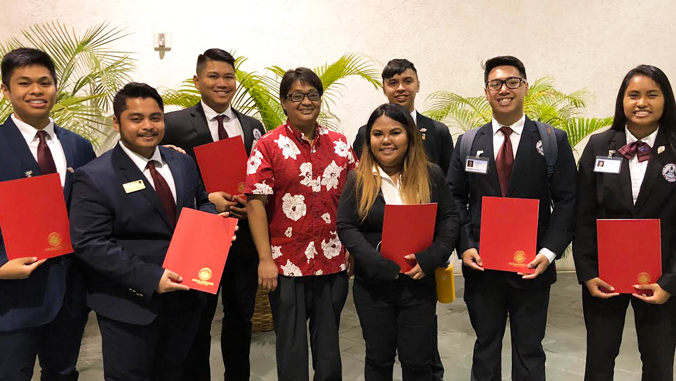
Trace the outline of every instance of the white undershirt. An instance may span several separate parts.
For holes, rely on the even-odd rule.
[[[147,167],[147,163],[152,160],[155,161],[155,168],[160,173],[167,183],[172,193],[175,202],[177,200],[175,182],[170,168],[162,158],[158,147],[156,147],[150,159],[148,159],[132,151],[124,145],[122,141],[120,141],[120,145],[123,150],[140,170],[154,189],[155,189],[155,185],[149,170]]]
[[[230,138],[241,135],[244,140],[242,126],[234,113],[230,105],[223,113],[218,113],[201,101],[201,102],[212,138],[213,142],[219,141],[218,128],[218,121],[216,120],[216,116],[221,115],[227,116],[223,122],[224,128]]]
[[[412,114],[410,114],[412,118],[416,125],[417,127],[417,113],[415,109],[414,108],[413,112],[410,113]]]
[[[400,194],[400,183],[399,181],[395,184],[393,180],[390,177],[381,167],[376,164],[373,169],[373,173],[375,174],[379,173],[381,177],[381,191],[386,204],[397,205],[403,205],[403,201]]]
[[[639,162],[637,154],[629,161],[629,168],[632,186],[632,192],[633,202],[635,205],[644,178],[649,161]],[[654,145],[659,128],[659,126],[653,133],[639,140],[649,145],[651,149]],[[635,142],[638,140],[625,126],[626,140],[627,144]]]
[[[46,143],[52,155],[56,168],[57,172],[59,175],[62,187],[64,186],[67,167],[67,163],[64,151],[60,141],[55,133],[55,126],[53,120],[50,118],[49,124],[43,129],[47,134],[46,139]],[[39,141],[37,134],[39,130],[17,118],[12,113],[11,118],[21,133],[31,153],[37,162],[37,152]]]

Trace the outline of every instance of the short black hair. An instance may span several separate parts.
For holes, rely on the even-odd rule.
[[[12,76],[16,69],[29,66],[41,66],[48,69],[53,79],[56,87],[57,83],[57,77],[54,63],[47,53],[37,49],[24,47],[16,49],[8,53],[4,56],[1,64],[2,82],[6,88],[10,89],[10,81]]]
[[[159,108],[164,112],[163,101],[156,89],[144,83],[130,82],[117,92],[113,100],[113,108],[115,117],[119,120],[121,115],[127,108],[127,99],[134,98],[144,98],[142,99],[150,98],[154,99],[158,104]]]
[[[516,68],[519,72],[523,79],[527,80],[526,71],[525,67],[522,61],[515,57],[511,56],[498,56],[489,59],[485,62],[483,66],[484,70],[484,84],[487,85],[490,72],[495,68],[499,66],[512,66]]]
[[[295,82],[299,81],[302,83],[312,86],[319,92],[320,96],[323,95],[323,84],[317,74],[310,69],[303,67],[299,67],[297,68],[286,71],[281,80],[280,85],[280,99],[282,102],[286,99],[291,88]]]
[[[234,69],[235,65],[235,58],[228,52],[224,50],[216,48],[212,48],[207,50],[202,54],[198,55],[196,66],[196,73],[199,75],[206,65],[208,60],[224,62],[230,64]]]
[[[417,77],[417,71],[413,63],[405,59],[391,59],[384,68],[382,72],[382,80],[384,81],[395,76],[404,72],[405,70],[410,69],[414,71]]]
[[[665,129],[673,135],[676,130],[676,102],[671,84],[665,73],[660,69],[651,65],[639,65],[627,73],[623,80],[617,95],[614,118],[611,129],[620,131],[624,131],[627,120],[624,110],[623,102],[626,90],[632,78],[639,75],[651,78],[660,88],[664,97],[664,107],[662,116],[659,121],[660,127]]]

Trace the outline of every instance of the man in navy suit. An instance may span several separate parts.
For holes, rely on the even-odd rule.
[[[39,357],[43,380],[78,380],[76,364],[88,311],[84,302],[84,289],[77,261],[71,256],[38,261],[30,257],[8,260],[0,234],[0,380],[30,380],[33,374],[35,359]],[[57,81],[54,64],[46,53],[36,49],[20,48],[5,55],[2,62],[2,92],[11,103],[14,112],[0,127],[0,182],[58,172],[63,187],[66,204],[70,206],[72,171],[96,158],[92,146],[87,140],[54,124],[49,115],[56,99]]]
[[[535,123],[524,115],[524,100],[528,90],[525,67],[521,61],[512,56],[500,56],[487,60],[484,71],[485,93],[492,109],[493,121],[478,129],[470,149],[474,170],[469,172],[468,157],[461,157],[461,149],[455,150],[447,176],[461,215],[461,233],[457,251],[462,259],[465,282],[464,297],[477,338],[474,349],[471,379],[479,381],[497,381],[501,379],[501,364],[502,342],[508,317],[510,324],[512,352],[512,380],[527,381],[540,381],[545,379],[545,354],[541,343],[544,338],[550,287],[556,280],[556,268],[553,260],[560,258],[572,239],[575,221],[576,165],[565,131],[547,127],[555,136],[558,153],[551,177],[543,148],[543,142],[548,136],[541,136]],[[483,269],[480,246],[482,201],[483,196],[535,199],[539,200],[539,213],[537,237],[537,257],[527,266],[535,272],[529,275]],[[478,160],[487,160],[488,164],[486,173],[478,173],[476,169]],[[462,147],[464,134],[458,140],[457,147]]]
[[[96,312],[101,334],[105,380],[179,380],[183,364],[197,329],[203,303],[202,295],[181,284],[181,276],[162,267],[181,209],[185,207],[216,213],[214,205],[209,202],[194,162],[190,156],[158,146],[164,134],[164,119],[162,99],[155,89],[145,84],[131,83],[118,92],[113,101],[115,130],[120,133],[120,142],[115,148],[75,172],[73,190],[73,206],[71,214],[71,234],[76,253],[88,266],[87,303]]]

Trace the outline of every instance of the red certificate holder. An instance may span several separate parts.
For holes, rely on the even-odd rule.
[[[225,218],[219,215],[204,212],[188,208],[183,208],[162,267],[180,275],[183,279],[183,284],[193,289],[213,294],[217,293],[237,222],[235,218]]]
[[[485,269],[531,274],[535,271],[526,266],[536,258],[537,234],[539,206],[539,200],[497,197],[482,197],[482,211],[480,245],[479,254]]]
[[[597,224],[597,233],[599,277],[604,281],[614,287],[614,292],[629,294],[638,292],[633,286],[639,284],[648,284],[655,283],[662,273],[660,219],[598,219]]]
[[[36,257],[40,260],[73,253],[70,236],[68,215],[59,175],[55,174],[45,175],[15,180],[0,182],[0,223],[8,260],[26,257]]]
[[[210,193],[222,191],[234,195],[242,194],[244,191],[248,158],[246,152],[241,136],[236,136],[231,138],[225,139],[195,147],[194,149],[199,168],[205,185],[206,190]]]
[[[404,259],[406,255],[418,253],[428,248],[433,243],[436,219],[437,203],[406,205],[386,205],[385,208],[382,238],[381,254],[385,257],[394,261],[401,267],[401,273],[409,271],[416,265],[416,261]]]

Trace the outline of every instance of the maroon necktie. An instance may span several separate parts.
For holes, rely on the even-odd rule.
[[[41,130],[37,132],[37,134],[39,141],[37,152],[37,162],[39,167],[42,174],[46,174],[57,173],[56,167],[51,151],[46,142],[47,131]]]
[[[650,156],[651,148],[648,144],[642,141],[636,141],[625,145],[618,150],[627,160],[631,160],[635,154],[638,158],[638,162],[643,162],[649,160]]]
[[[218,125],[218,136],[219,140],[221,140],[229,138],[229,136],[227,132],[224,127],[223,121],[229,118],[225,115],[217,115],[215,118],[217,119]]]
[[[163,176],[155,169],[155,162],[151,160],[147,165],[154,183],[154,187],[156,192],[160,198],[166,213],[168,219],[172,227],[175,227],[176,223],[176,204],[170,188]]]
[[[498,130],[503,133],[504,137],[503,143],[499,151],[496,159],[496,163],[502,196],[506,197],[509,185],[509,181],[511,174],[514,161],[514,156],[510,136],[513,131],[510,127],[502,127]]]

